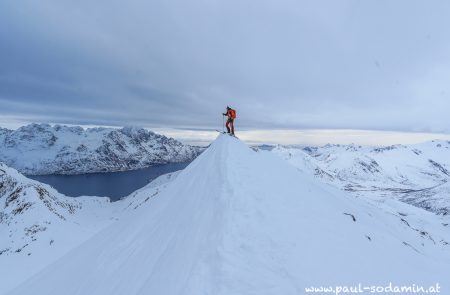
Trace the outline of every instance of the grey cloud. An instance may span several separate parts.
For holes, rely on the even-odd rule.
[[[148,126],[213,128],[221,123],[220,113],[225,105],[230,104],[238,109],[238,125],[248,128],[352,128],[416,131],[449,131],[450,120],[445,111],[449,109],[450,43],[448,36],[450,4],[444,1],[202,1],[58,1],[54,0],[32,1],[4,1],[0,2],[0,92],[1,114],[64,123],[119,125],[140,124]]]

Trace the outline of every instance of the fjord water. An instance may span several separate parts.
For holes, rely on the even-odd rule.
[[[95,173],[75,175],[47,175],[27,176],[30,178],[48,184],[52,186],[61,193],[71,197],[86,196],[104,196],[109,197],[111,201],[115,201],[123,197],[144,186],[157,177],[164,174],[184,169],[189,163],[172,163],[156,165],[143,169],[128,171],[101,173]]]

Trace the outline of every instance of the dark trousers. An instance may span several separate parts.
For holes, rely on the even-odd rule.
[[[229,117],[226,123],[226,127],[229,134],[230,133],[234,135],[234,119],[230,118]]]

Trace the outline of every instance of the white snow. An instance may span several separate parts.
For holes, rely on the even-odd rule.
[[[0,162],[0,237],[0,270],[1,276],[0,293],[15,286],[26,278],[36,273],[84,241],[107,224],[107,218],[110,214],[109,198],[102,198],[84,197],[75,199],[61,195],[49,186],[26,178],[13,169]]]
[[[356,283],[385,284],[389,282],[423,284],[448,283],[448,270],[450,265],[449,230],[443,223],[448,219],[395,200],[370,201],[354,197],[321,182],[308,173],[304,173],[271,153],[255,152],[237,139],[222,134],[210,147],[155,195],[155,187],[150,186],[139,191],[134,196],[153,196],[150,201],[141,203],[137,210],[126,210],[115,223],[104,228],[86,241],[7,294],[78,294],[82,295],[145,294],[302,294],[306,286],[317,285],[352,284]]]
[[[0,238],[0,272],[1,276],[0,295],[11,289],[38,272],[92,236],[107,225],[116,222],[123,215],[130,214],[159,193],[171,180],[175,178],[178,172],[170,173],[159,177],[142,189],[137,191],[121,201],[111,203],[108,198],[100,197],[83,197],[73,198],[62,195],[49,186],[27,178],[22,175],[15,170],[0,163]]]

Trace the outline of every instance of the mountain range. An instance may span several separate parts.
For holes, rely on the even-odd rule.
[[[80,174],[98,172],[109,172],[131,170],[143,168],[157,164],[162,164],[174,162],[190,162],[203,150],[196,147],[185,145],[174,139],[137,127],[125,127],[120,129],[108,128],[90,128],[84,129],[78,126],[72,127],[58,125],[52,126],[48,124],[31,124],[15,130],[0,128],[0,161],[26,175],[65,174]]]
[[[275,147],[271,152],[286,160],[300,170],[315,176],[324,182],[359,197],[368,197],[381,199],[394,197],[399,200],[438,214],[445,215],[450,214],[450,142],[446,141],[436,140],[412,145],[396,145],[384,147],[368,147],[353,145],[328,145],[321,147],[312,147],[298,148],[279,146]]]

